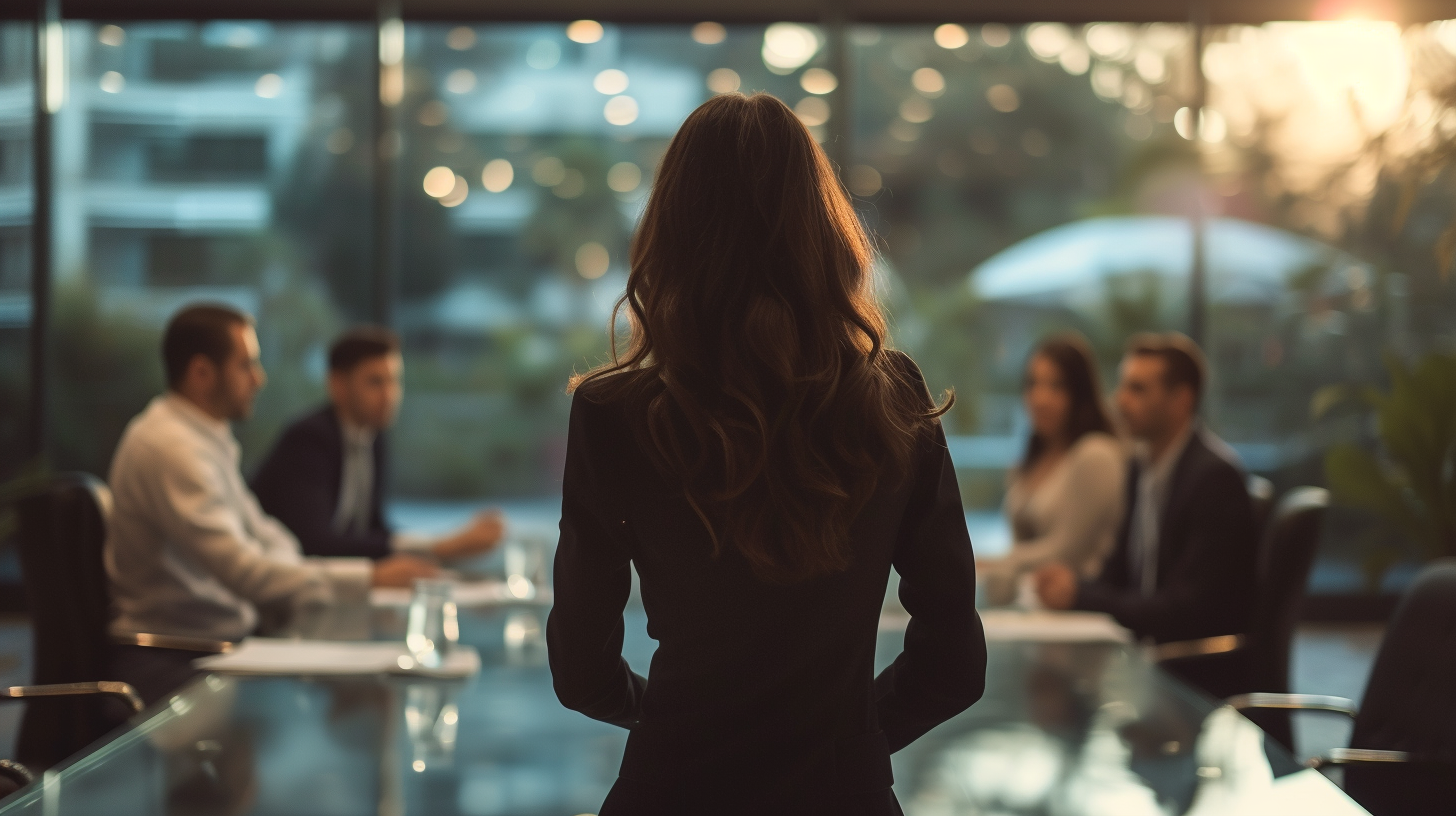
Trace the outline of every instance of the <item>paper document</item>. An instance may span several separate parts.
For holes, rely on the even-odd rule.
[[[532,587],[514,592],[506,582],[495,580],[461,581],[453,583],[453,599],[458,607],[473,608],[512,604],[532,604],[549,605],[552,601],[552,591],[550,587]],[[412,590],[407,588],[377,587],[370,590],[370,603],[376,607],[407,607],[412,597]]]
[[[479,653],[471,646],[458,646],[450,651],[443,665],[437,668],[418,666],[402,642],[296,640],[276,638],[246,638],[232,652],[198,659],[192,663],[197,669],[228,674],[273,675],[329,675],[333,676],[383,674],[448,678],[461,678],[477,674],[480,668]]]
[[[1067,642],[1090,643],[1131,643],[1133,639],[1130,632],[1116,623],[1109,615],[1093,612],[1060,612],[1043,610],[989,609],[980,611],[987,641]]]

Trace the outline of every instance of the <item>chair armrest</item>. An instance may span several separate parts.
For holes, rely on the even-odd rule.
[[[195,637],[141,633],[125,635],[113,635],[110,640],[117,644],[200,652],[212,654],[219,654],[231,652],[237,644],[227,641],[218,641]]]
[[[1353,718],[1359,711],[1354,702],[1346,698],[1327,695],[1306,694],[1256,693],[1231,696],[1225,702],[1235,709],[1241,711],[1251,709],[1277,709],[1332,712],[1346,715]]]
[[[133,687],[126,683],[113,681],[25,686],[0,687],[0,698],[10,698],[15,699],[54,696],[107,695],[119,697],[125,700],[135,713],[139,713],[145,708],[145,704]]]
[[[1150,659],[1154,662],[1161,662],[1174,659],[1210,655],[1235,651],[1245,645],[1245,637],[1241,635],[1226,635],[1198,639],[1168,642],[1148,647]]]
[[[1308,768],[1320,769],[1325,767],[1370,764],[1407,763],[1412,761],[1412,756],[1406,752],[1389,750],[1363,749],[1331,749],[1325,754],[1308,759],[1305,764]]]

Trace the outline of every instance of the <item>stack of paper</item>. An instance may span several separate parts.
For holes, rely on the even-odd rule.
[[[457,646],[449,652],[442,666],[430,668],[417,664],[402,642],[360,642],[301,640],[273,638],[247,638],[229,653],[194,660],[194,666],[202,670],[228,674],[315,676],[390,674],[448,678],[468,677],[480,672],[480,656],[472,646]]]
[[[476,608],[510,604],[528,604],[551,605],[552,595],[550,587],[530,587],[528,592],[522,592],[528,597],[522,597],[514,593],[506,582],[495,580],[459,581],[453,583],[453,599],[460,608]],[[407,607],[412,597],[412,590],[408,588],[394,588],[378,587],[371,590],[370,601],[374,607]]]
[[[1130,632],[1119,625],[1108,615],[1092,612],[1061,612],[1042,610],[988,609],[980,612],[987,640],[996,641],[1103,643],[1131,643],[1133,639]]]

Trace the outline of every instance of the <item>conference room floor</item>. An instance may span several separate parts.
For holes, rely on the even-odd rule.
[[[1309,624],[1301,627],[1296,638],[1293,661],[1293,691],[1344,696],[1359,701],[1384,627],[1371,624]],[[23,617],[0,618],[0,684],[7,686],[24,684],[30,680],[30,629]],[[1296,716],[1297,754],[1302,758],[1348,744],[1350,725],[1346,718],[1315,715]],[[12,757],[24,703],[0,704],[0,757]]]

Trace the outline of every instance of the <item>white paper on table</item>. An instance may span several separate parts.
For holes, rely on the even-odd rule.
[[[551,587],[536,587],[534,596],[523,599],[512,594],[505,582],[494,580],[452,581],[452,597],[458,607],[467,608],[486,607],[499,605],[527,603],[549,605],[552,600]],[[370,590],[370,602],[373,607],[402,608],[409,606],[413,592],[410,588],[377,587]]]
[[[413,659],[403,643],[395,642],[297,640],[277,638],[246,638],[231,652],[195,660],[192,665],[202,670],[230,674],[271,675],[353,675],[390,674],[447,678],[464,678],[480,672],[479,653],[471,646],[457,646],[448,653],[442,666],[435,668],[420,667]]]
[[[1105,643],[1127,644],[1133,641],[1131,633],[1105,614],[1093,612],[1005,609],[988,609],[980,612],[987,640],[992,641]]]
[[[1261,785],[1253,786],[1246,790],[1231,789],[1202,803],[1196,800],[1188,816],[1224,816],[1231,813],[1240,816],[1369,816],[1368,812],[1315,769],[1305,769]]]

